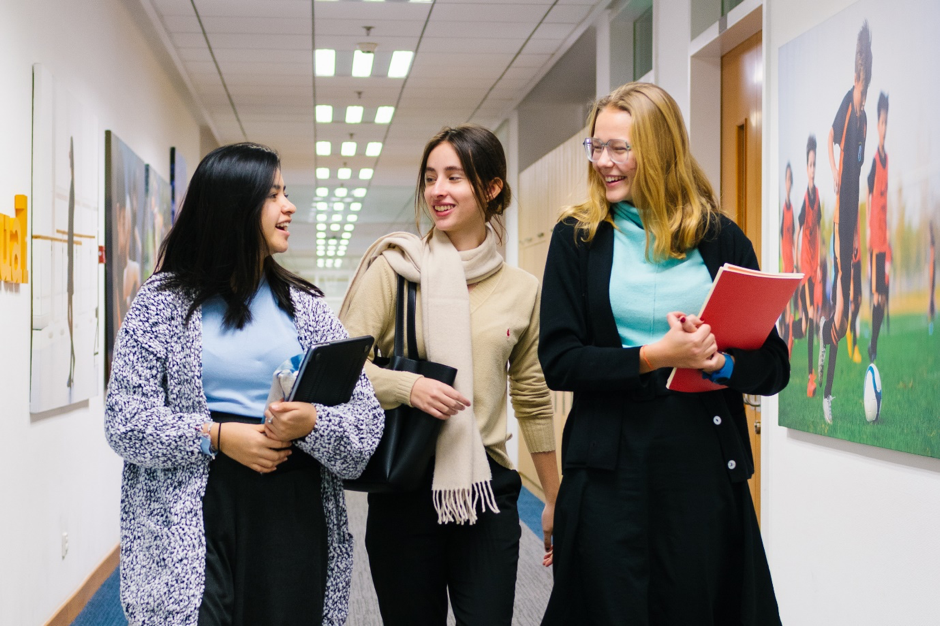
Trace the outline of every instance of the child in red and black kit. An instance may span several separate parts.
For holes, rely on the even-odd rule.
[[[818,190],[814,183],[815,175],[817,144],[815,135],[810,135],[807,142],[807,186],[799,217],[800,263],[799,270],[805,274],[804,282],[799,294],[803,320],[803,331],[807,339],[808,371],[807,397],[814,397],[816,390],[816,374],[814,368],[814,340],[815,330],[814,326],[819,298],[817,298],[817,284],[825,278],[819,273],[819,237],[821,218],[821,210]]]
[[[795,252],[794,235],[795,229],[793,208],[790,198],[793,178],[791,165],[788,161],[785,171],[785,187],[786,195],[782,210],[782,215],[780,235],[781,241],[782,271],[788,273],[795,271]],[[790,305],[784,310],[783,319],[782,335],[788,346],[788,350],[792,351],[794,336],[794,311],[798,306],[798,295],[795,295]]]
[[[866,19],[858,34],[855,58],[854,84],[843,99],[829,133],[828,151],[837,199],[833,220],[835,241],[833,262],[837,280],[832,319],[822,321],[818,374],[821,378],[828,346],[834,346],[829,355],[823,402],[824,417],[830,424],[832,420],[832,388],[839,342],[845,335],[848,327],[853,277],[852,266],[859,207],[859,181],[863,162],[867,128],[867,117],[864,110],[872,69],[871,33]],[[837,166],[834,153],[834,147],[839,147],[839,162]]]
[[[868,241],[872,299],[872,335],[868,350],[869,360],[874,363],[877,353],[877,343],[882,323],[884,319],[888,293],[887,264],[889,246],[887,217],[888,157],[885,148],[885,141],[889,101],[886,93],[880,92],[877,107],[878,120],[877,124],[879,144],[868,178]]]

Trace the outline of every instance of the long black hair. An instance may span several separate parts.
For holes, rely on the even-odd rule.
[[[192,177],[176,221],[160,248],[158,271],[168,276],[161,288],[183,290],[193,299],[186,320],[204,303],[212,297],[219,296],[227,303],[223,327],[240,329],[251,320],[249,305],[260,283],[262,276],[266,278],[279,306],[293,318],[295,311],[290,295],[290,286],[317,296],[324,295],[317,287],[279,265],[268,252],[261,226],[261,214],[280,167],[279,155],[268,147],[253,143],[239,143],[216,148],[200,162]]]

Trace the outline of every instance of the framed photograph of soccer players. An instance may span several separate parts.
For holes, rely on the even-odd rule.
[[[940,4],[901,0],[888,4],[862,0],[779,48],[779,56],[779,223],[781,271],[802,271],[807,278],[777,325],[791,352],[791,379],[779,402],[779,421],[782,426],[876,446],[940,458],[940,429],[936,428],[940,401],[940,329],[935,328],[936,296],[936,241],[940,224],[940,118],[934,113],[940,102],[940,84],[910,60],[911,50],[921,58],[940,58],[940,42],[933,31],[940,20]]]

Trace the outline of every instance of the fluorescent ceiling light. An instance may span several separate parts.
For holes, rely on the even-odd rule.
[[[343,180],[347,180],[351,178],[351,172],[352,174],[351,168],[338,168],[337,175],[338,179]]]
[[[356,222],[358,218],[358,215],[352,213],[347,215],[347,221],[350,222]],[[336,215],[333,217],[342,217],[337,215]]]
[[[354,105],[352,106],[348,106],[346,110],[345,122],[349,124],[356,124],[361,123],[363,115],[363,107],[358,105]]]
[[[393,78],[403,78],[407,76],[411,65],[414,54],[412,51],[394,51],[392,57],[388,73],[388,77]]]
[[[342,221],[342,217],[343,217],[341,213],[333,213],[332,216],[331,221],[336,222]]]
[[[334,267],[336,268],[340,268],[342,263],[342,259],[337,258],[335,261]]]
[[[342,233],[342,237],[345,241],[346,240],[350,239],[352,235],[351,232],[353,230],[353,226],[352,224],[348,224],[343,228],[348,232],[344,232]]]
[[[328,179],[330,176],[330,172],[329,168],[323,167],[317,167],[316,170],[316,178],[321,179]]]
[[[363,187],[358,187],[360,188],[355,188],[353,191],[353,196],[359,198],[361,198],[365,196],[367,192],[367,189]]]
[[[320,213],[316,215],[316,221],[321,222],[323,222],[327,220],[327,214],[325,213]]]
[[[315,76],[335,76],[335,50],[331,49],[317,49],[315,52]]]
[[[380,154],[383,146],[382,142],[369,142],[366,147],[365,155],[371,157],[378,157]]]
[[[318,231],[322,231],[326,230],[326,224],[317,223],[316,228]]]
[[[317,188],[316,189],[316,195],[319,197],[323,197],[327,196],[329,192],[327,187],[319,187]]]
[[[345,205],[341,202],[337,202],[333,204],[333,210],[336,211],[343,211]]]
[[[431,3],[434,1],[432,0],[409,0],[409,2],[414,3]]]
[[[316,207],[318,211],[324,211],[328,209],[328,205],[327,202],[317,202],[317,206]]]
[[[359,172],[359,180],[369,180],[373,177],[374,171],[372,168],[362,168]]]
[[[316,141],[316,154],[319,156],[329,156],[331,153],[331,143],[328,141]]]
[[[339,231],[340,229],[340,224],[336,223],[334,223],[330,225],[330,231]]]
[[[334,196],[339,197],[344,197],[348,194],[348,189],[344,187],[340,187],[334,190]]]
[[[331,123],[333,119],[333,109],[332,105],[317,105],[315,108],[315,118],[317,123]]]
[[[394,106],[381,106],[377,109],[374,122],[379,124],[383,124],[390,123],[394,114],[395,108]]]
[[[354,202],[350,204],[350,210],[353,211],[357,212],[361,210],[362,206],[363,205],[359,202]]]
[[[354,51],[352,70],[352,77],[368,77],[371,75],[374,58],[374,53],[365,53],[358,49]]]
[[[341,155],[349,157],[355,156],[357,148],[357,143],[353,141],[346,141],[341,144]]]
[[[317,239],[323,239],[326,237],[326,233],[324,232],[317,232],[316,235]],[[321,243],[323,242],[319,242],[317,243]]]
[[[324,259],[320,258],[318,259],[317,260],[317,267],[319,268],[323,268],[324,266]]]

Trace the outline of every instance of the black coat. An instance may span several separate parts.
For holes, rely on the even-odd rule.
[[[566,220],[555,225],[543,279],[539,357],[550,389],[575,392],[564,431],[562,447],[563,468],[582,467],[613,470],[617,459],[620,424],[631,404],[623,400],[644,398],[657,392],[669,370],[659,370],[651,375],[639,374],[639,347],[623,349],[608,297],[613,255],[614,228],[608,221],[601,224],[590,244],[578,240],[574,220]],[[772,395],[782,390],[789,381],[788,349],[773,328],[760,350],[727,349],[736,362],[727,389],[699,394],[708,412],[722,418],[716,427],[732,482],[746,481],[754,472],[742,394]],[[737,225],[723,216],[697,247],[713,279],[724,262],[759,270],[753,246]]]
[[[590,245],[578,240],[573,220],[555,225],[543,279],[539,355],[549,388],[575,392],[562,443],[564,478],[556,505],[554,587],[543,624],[674,623],[780,625],[777,604],[746,480],[754,473],[742,393],[769,395],[783,390],[789,379],[788,349],[773,328],[759,350],[727,350],[736,361],[727,389],[695,394],[674,393],[664,388],[669,368],[639,374],[639,347],[623,348],[611,308],[609,288],[613,258],[614,226],[602,223]],[[722,216],[697,247],[713,278],[725,262],[758,270],[753,246],[734,223]],[[684,424],[673,440],[691,442],[694,450],[678,447],[648,448],[649,425]],[[658,503],[666,493],[677,506],[649,509],[651,492]],[[700,487],[715,490],[707,505],[693,492]],[[692,586],[678,591],[674,580],[691,581]],[[666,570],[679,577],[666,579],[654,573]]]

